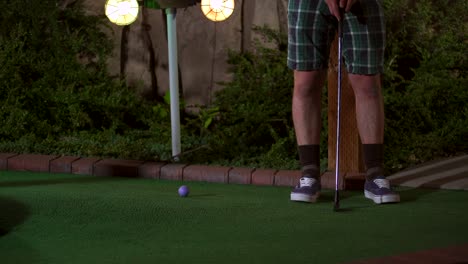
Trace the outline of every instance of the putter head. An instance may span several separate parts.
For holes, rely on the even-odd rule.
[[[334,204],[334,208],[332,209],[336,212],[339,211],[340,207],[339,191],[340,190],[335,190]]]
[[[339,204],[335,203],[334,206],[333,210],[334,212],[338,212],[340,209],[340,208]]]

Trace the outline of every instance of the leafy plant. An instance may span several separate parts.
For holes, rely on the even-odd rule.
[[[468,97],[467,84],[467,49],[466,34],[467,20],[462,18],[468,6],[468,2],[459,0],[449,1],[416,1],[395,0],[387,2],[387,13],[391,14],[389,24],[390,31],[389,52],[388,56],[395,58],[393,75],[385,76],[386,135],[385,139],[387,144],[387,168],[392,171],[437,158],[468,152],[468,144],[466,140],[468,136],[467,101]]]
[[[167,93],[163,102],[149,102],[141,99],[121,81],[108,75],[107,61],[113,48],[110,39],[102,32],[106,28],[103,18],[85,14],[79,0],[65,10],[58,9],[55,0],[31,0],[26,9],[22,0],[0,2],[0,94],[0,151],[68,155],[111,157],[136,159],[171,160],[170,99]],[[390,0],[384,2],[387,21],[386,71],[383,79],[386,115],[385,151],[386,169],[391,172],[428,160],[468,152],[468,109],[466,37],[468,23],[465,18],[468,2],[463,0]],[[208,106],[197,106],[198,110],[186,114],[184,102],[181,98],[182,122],[181,130],[182,162],[290,169],[298,167],[295,137],[291,114],[291,102],[293,82],[292,72],[286,66],[287,37],[267,27],[255,27],[261,38],[252,51],[243,53],[231,51],[229,57],[233,77],[217,95],[213,104]],[[322,118],[321,157],[322,168],[327,166],[327,90],[324,86]]]

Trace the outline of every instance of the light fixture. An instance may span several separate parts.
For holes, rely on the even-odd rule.
[[[210,20],[217,22],[226,20],[229,16],[231,16],[234,10],[234,0],[201,0],[201,7],[202,11],[206,17]]]
[[[139,10],[139,6],[137,0],[107,0],[105,7],[105,13],[106,15],[112,23],[122,26],[124,25],[128,25],[132,23],[137,19]]]

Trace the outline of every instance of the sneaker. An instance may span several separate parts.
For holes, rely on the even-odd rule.
[[[389,180],[388,180],[381,176],[380,176],[372,180],[366,180],[364,188],[364,193],[366,198],[373,200],[375,204],[390,203],[396,203],[400,202],[400,198],[399,194],[395,192],[391,189]]]
[[[308,203],[316,202],[317,198],[318,198],[320,193],[321,187],[320,181],[314,178],[306,177],[302,177],[301,179],[300,177],[299,185],[297,185],[292,191],[290,197],[291,201],[310,202]]]

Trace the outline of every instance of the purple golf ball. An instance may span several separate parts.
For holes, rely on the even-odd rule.
[[[189,189],[188,186],[184,185],[180,187],[179,188],[178,190],[179,196],[183,197],[187,197],[189,193]]]

